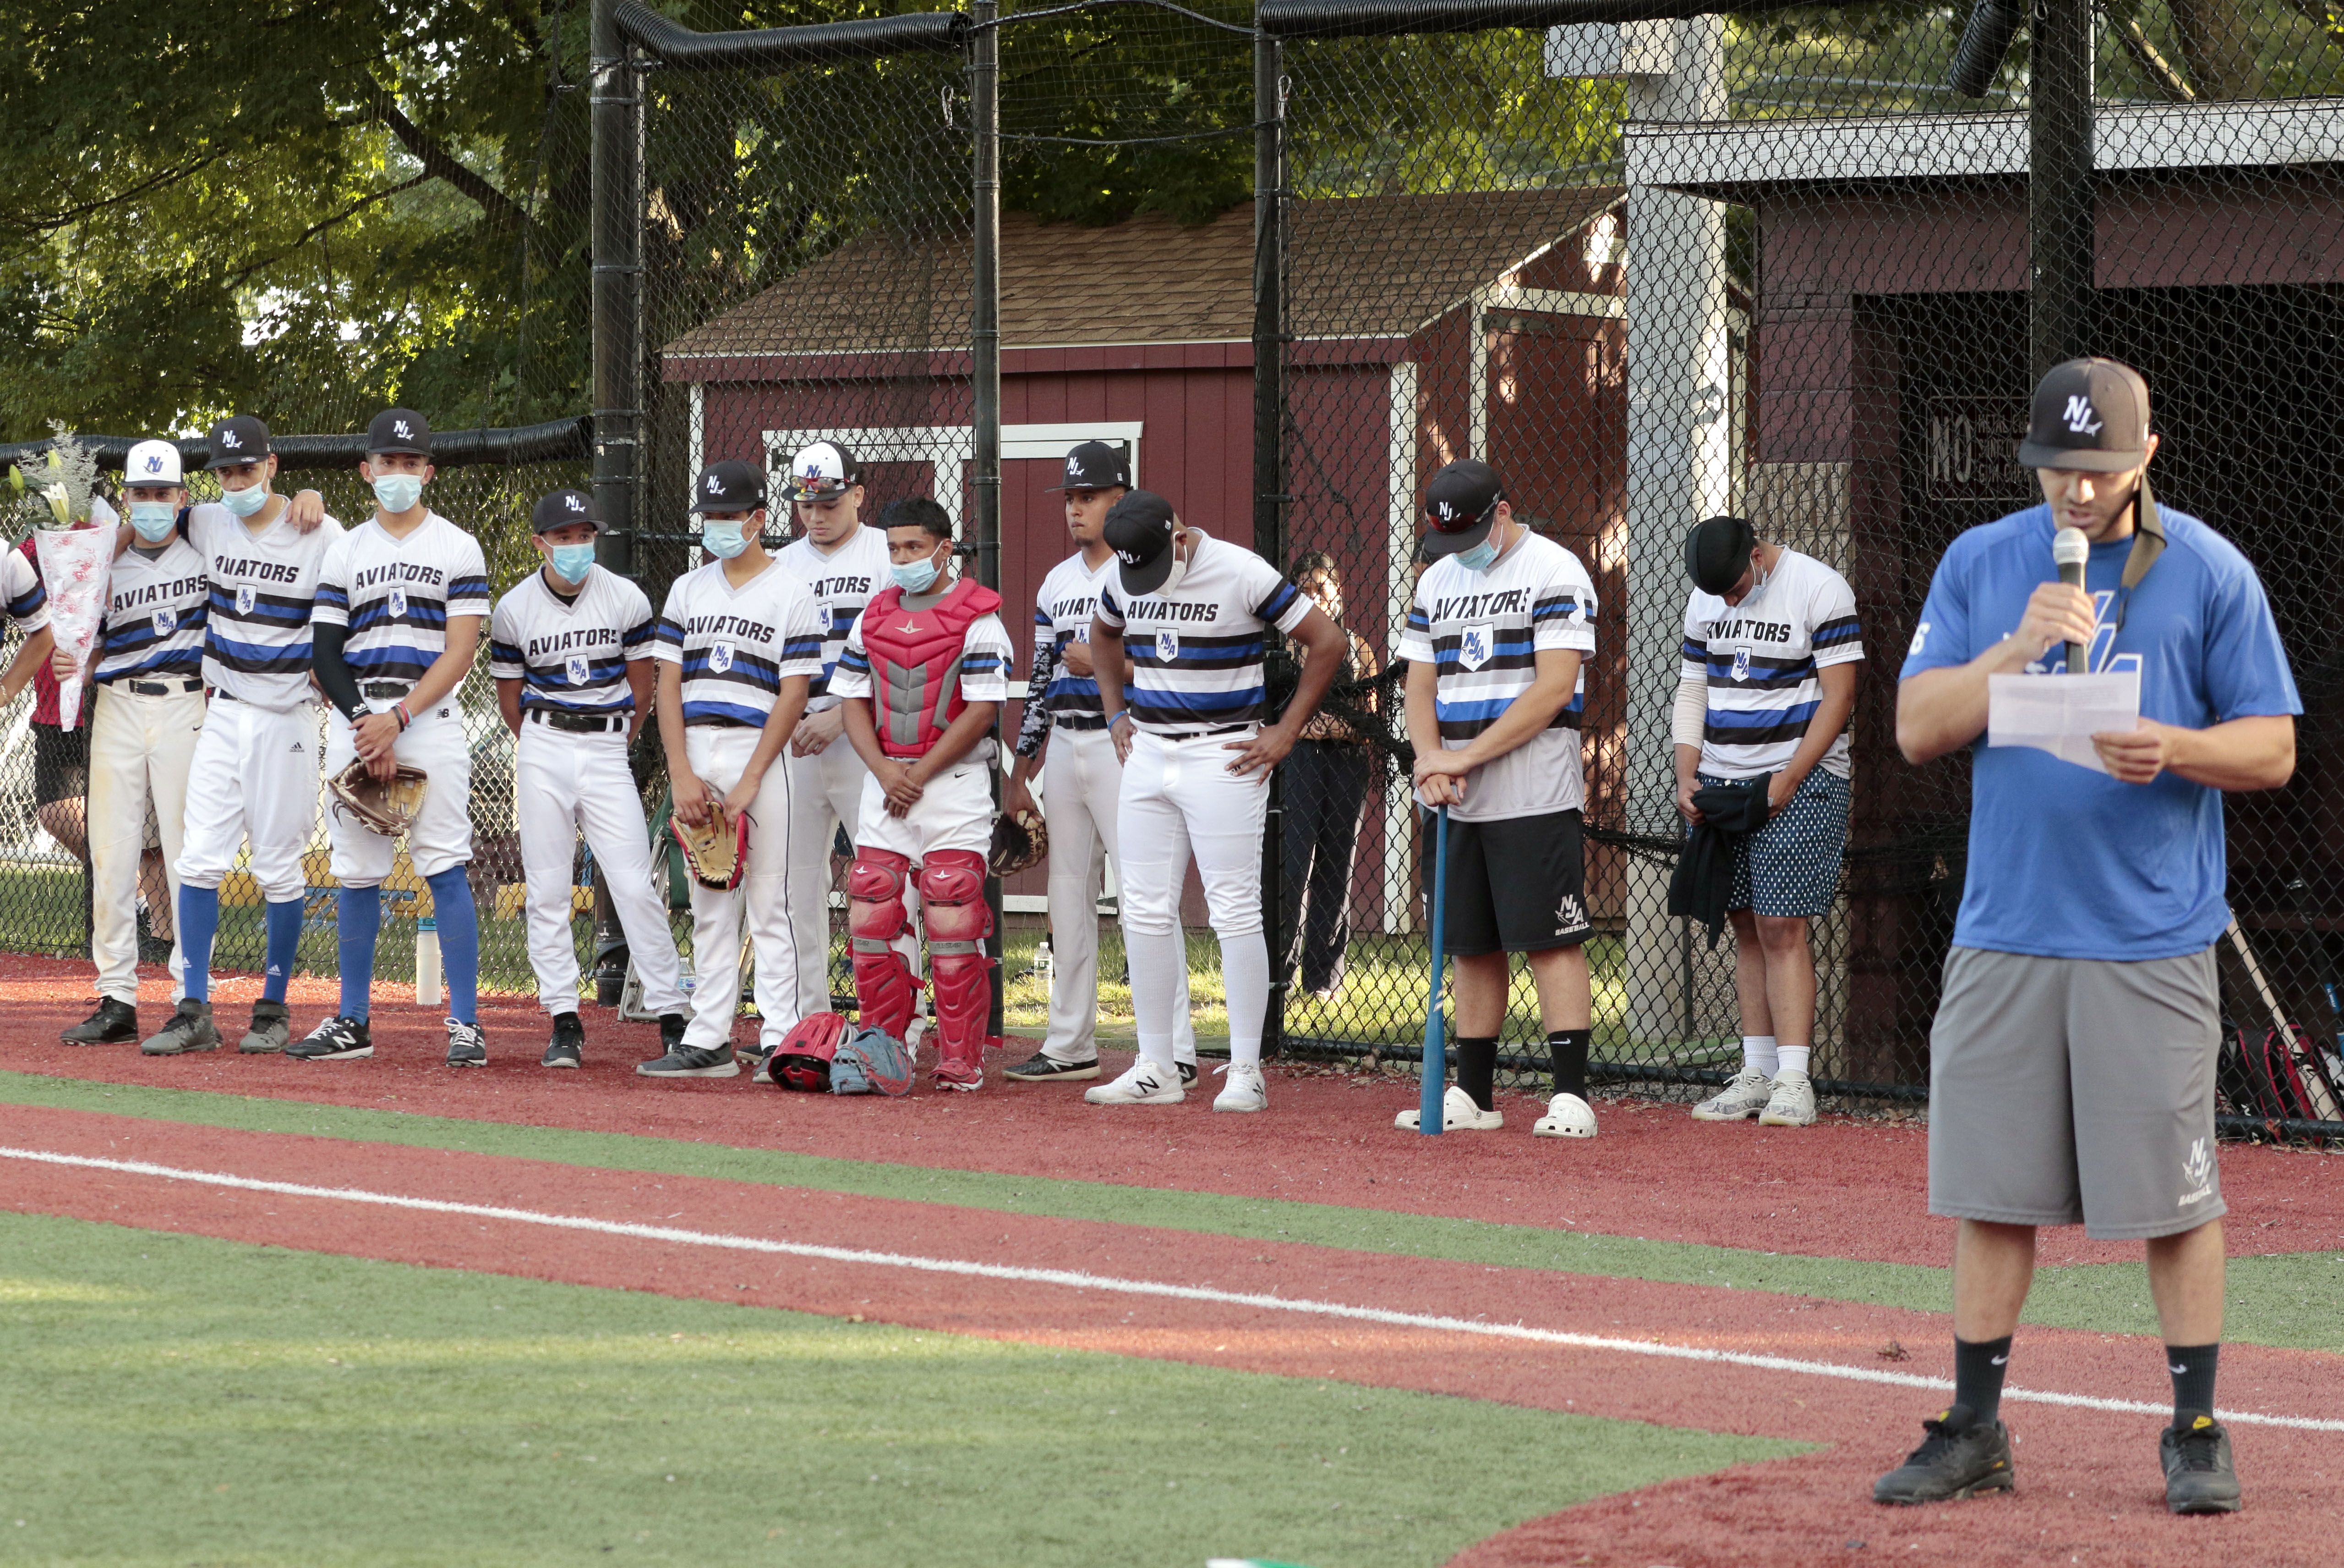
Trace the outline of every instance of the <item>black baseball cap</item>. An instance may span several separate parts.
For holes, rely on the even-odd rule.
[[[419,413],[402,407],[389,407],[377,415],[369,425],[367,440],[368,455],[410,454],[429,457],[430,453],[430,433],[428,422]]]
[[[1132,488],[1112,505],[1104,524],[1104,538],[1120,561],[1120,580],[1126,594],[1136,597],[1152,592],[1167,580],[1173,563],[1173,533],[1177,522],[1170,502],[1152,492]]]
[[[806,447],[793,458],[784,494],[792,501],[820,501],[842,495],[861,480],[860,469],[848,448],[834,441],[820,441]],[[759,500],[763,498],[761,484]]]
[[[1131,484],[1127,446],[1093,440],[1078,444],[1067,453],[1064,481],[1050,490],[1129,488]]]
[[[1422,542],[1426,555],[1433,559],[1472,548],[1485,541],[1495,521],[1495,508],[1504,497],[1502,483],[1494,469],[1478,459],[1461,458],[1449,463],[1433,477],[1426,490],[1426,511],[1430,527]]]
[[[1728,593],[1750,569],[1756,539],[1753,526],[1744,518],[1720,515],[1702,520],[1689,529],[1685,542],[1685,565],[1696,586],[1703,592],[1719,597]]]
[[[257,417],[237,415],[215,423],[208,436],[207,468],[214,470],[264,459],[269,453],[269,432],[266,424]]]
[[[576,488],[562,488],[549,493],[539,499],[533,507],[531,520],[532,532],[539,533],[581,522],[594,526],[599,531],[600,524],[591,496]]]
[[[2020,466],[2120,474],[2145,462],[2149,427],[2149,396],[2145,378],[2131,367],[2107,357],[2067,360],[2048,371],[2034,393],[2027,437],[2016,452]]]
[[[752,512],[766,505],[765,474],[756,464],[736,459],[718,462],[704,469],[695,488],[692,512]]]

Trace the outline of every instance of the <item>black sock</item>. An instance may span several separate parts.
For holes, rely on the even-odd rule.
[[[1486,1111],[1493,1109],[1493,1088],[1498,1042],[1496,1037],[1461,1037],[1456,1040],[1456,1084],[1470,1095],[1480,1109]]]
[[[1591,1030],[1561,1030],[1551,1033],[1548,1040],[1554,1094],[1570,1093],[1583,1100],[1587,1098],[1586,1071]]]
[[[2219,1343],[2195,1346],[2166,1346],[2166,1356],[2174,1392],[2176,1429],[2185,1428],[2195,1415],[2212,1416]]]
[[[1971,1342],[1956,1338],[1955,1343],[1955,1404],[1966,1408],[1978,1424],[1990,1425],[1996,1420],[2012,1342],[2010,1335],[1993,1342]]]

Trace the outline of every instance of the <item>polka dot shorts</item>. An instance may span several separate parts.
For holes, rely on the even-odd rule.
[[[1809,773],[1788,805],[1758,831],[1738,841],[1728,909],[1748,909],[1762,916],[1814,918],[1828,914],[1837,889],[1847,833],[1852,795],[1850,781],[1818,767]],[[1702,775],[1703,784],[1722,784],[1729,781]]]

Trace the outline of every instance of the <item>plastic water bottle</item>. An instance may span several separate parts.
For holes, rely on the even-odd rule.
[[[416,1002],[418,1006],[435,1007],[440,1004],[442,987],[440,954],[435,918],[419,920],[416,939],[415,976]]]
[[[1047,937],[1044,937],[1038,943],[1032,967],[1032,972],[1038,976],[1046,986],[1054,982],[1055,968],[1054,953]]]

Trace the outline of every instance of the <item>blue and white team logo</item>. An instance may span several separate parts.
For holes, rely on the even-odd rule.
[[[257,603],[257,589],[249,584],[237,587],[235,602],[237,615],[248,616],[251,614]]]
[[[582,686],[588,683],[590,677],[590,659],[585,654],[571,654],[567,659],[566,671],[569,683],[573,686]]]
[[[1469,672],[1478,670],[1490,661],[1494,652],[1494,626],[1487,624],[1465,627],[1460,634],[1458,654],[1458,661],[1461,668]]]
[[[402,619],[408,615],[409,604],[408,597],[403,586],[394,585],[389,588],[386,600],[387,615],[393,619]]]
[[[1179,651],[1179,637],[1176,630],[1167,628],[1157,630],[1154,636],[1157,663],[1167,666],[1177,662]]]
[[[1746,682],[1751,677],[1752,650],[1748,646],[1735,648],[1732,678],[1737,683]]]
[[[710,645],[708,652],[708,666],[712,672],[721,674],[730,670],[733,658],[733,648],[729,643],[716,642]]]
[[[157,608],[153,613],[151,619],[154,635],[158,638],[167,637],[172,634],[178,623],[175,608],[166,606]]]

